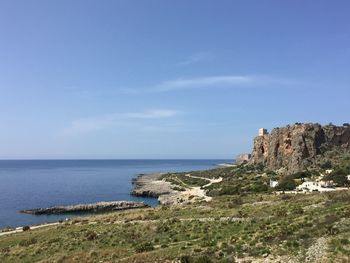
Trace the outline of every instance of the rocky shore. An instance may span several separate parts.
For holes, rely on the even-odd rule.
[[[197,187],[188,185],[182,182],[184,187],[182,191],[178,191],[178,186],[171,183],[162,178],[162,174],[143,174],[133,179],[134,190],[130,194],[137,196],[158,198],[158,202],[163,205],[169,205],[182,204],[192,202],[199,200],[210,201],[211,197],[206,196],[206,190],[201,187]],[[219,183],[222,179],[221,177],[212,179],[196,177],[189,174],[184,175],[186,176],[196,178],[208,181],[208,184],[203,187],[209,186],[213,183]]]
[[[142,202],[124,201],[112,201],[110,202],[100,202],[89,204],[82,204],[63,206],[56,206],[45,208],[41,208],[25,210],[19,211],[22,213],[38,215],[45,214],[57,214],[87,212],[91,213],[104,212],[132,209],[139,208],[145,208],[150,206]]]
[[[161,179],[162,173],[158,173],[156,174],[143,174],[133,179],[132,183],[134,187],[131,193],[132,195],[146,197],[150,197],[157,198],[161,196],[162,195],[166,195],[171,193],[175,191],[171,188],[171,183]]]

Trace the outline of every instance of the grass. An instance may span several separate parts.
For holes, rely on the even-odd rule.
[[[268,193],[226,196],[217,196],[211,201],[171,207],[160,206],[156,208],[152,208],[111,213],[79,219],[55,226],[0,237],[0,262],[151,262],[180,259],[184,262],[226,262],[234,259],[239,261],[248,258],[258,259],[271,255],[276,258],[287,256],[304,261],[308,248],[320,237],[326,238],[328,243],[327,256],[330,262],[340,262],[350,257],[350,192],[339,192],[330,194],[286,195],[277,195]]]

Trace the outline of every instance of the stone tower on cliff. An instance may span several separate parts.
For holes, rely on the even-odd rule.
[[[263,128],[260,128],[259,130],[259,134],[258,132],[259,136],[263,136],[268,134],[267,129]]]

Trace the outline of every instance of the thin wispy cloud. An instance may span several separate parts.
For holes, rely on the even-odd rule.
[[[195,54],[194,54],[188,58],[176,64],[178,66],[185,66],[194,64],[202,62],[211,60],[215,58],[215,56],[213,53],[207,52],[200,52]]]
[[[298,83],[293,80],[274,77],[265,76],[249,75],[226,75],[222,76],[210,76],[195,78],[183,78],[165,81],[162,82],[152,87],[147,88],[133,89],[122,89],[123,92],[136,94],[141,93],[164,92],[179,90],[195,89],[212,88],[218,89],[221,88],[233,88],[252,87],[256,87],[269,85],[280,86],[294,85]]]
[[[173,90],[186,89],[203,88],[212,86],[217,85],[227,86],[238,85],[244,85],[248,84],[252,82],[252,78],[248,76],[213,76],[211,77],[207,77],[187,79],[177,79],[163,82],[152,89],[155,91],[169,91]]]
[[[118,113],[108,114],[101,116],[87,118],[83,118],[76,120],[72,121],[70,125],[62,131],[62,135],[67,136],[72,136],[90,132],[104,129],[109,127],[113,125],[122,125],[129,121],[142,120],[160,119],[169,118],[173,117],[179,113],[178,111],[166,109],[157,109],[155,110],[150,110],[142,112],[134,112]]]

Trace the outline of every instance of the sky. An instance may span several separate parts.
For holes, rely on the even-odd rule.
[[[140,158],[234,158],[237,153],[251,152],[254,138],[261,127],[269,129],[297,122],[312,122],[342,124],[349,121],[350,103],[350,2],[346,0],[331,1],[279,0],[219,0],[150,0],[146,1],[128,0],[74,0],[47,1],[43,0],[2,0],[0,4],[0,159]]]

